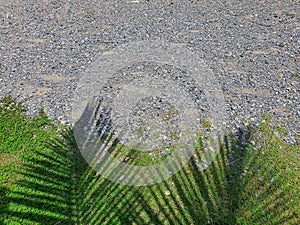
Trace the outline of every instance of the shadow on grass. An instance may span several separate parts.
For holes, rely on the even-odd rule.
[[[229,148],[223,145],[218,156],[208,169],[204,170],[198,166],[197,158],[192,158],[188,165],[178,173],[166,181],[162,182],[160,185],[156,185],[145,187],[147,193],[139,203],[142,207],[149,209],[150,213],[156,212],[159,216],[159,223],[154,223],[151,220],[146,223],[140,223],[138,218],[131,218],[138,224],[237,224],[235,211],[239,209],[239,195],[246,184],[237,178],[236,175],[241,173],[244,169],[245,165],[243,160],[245,152],[241,146],[240,141],[236,141],[234,149],[229,152]],[[249,134],[241,131],[237,139],[242,139],[246,143]],[[239,163],[238,169],[232,164]]]
[[[82,193],[83,201],[79,206],[79,216],[82,224],[250,224],[282,224],[283,220],[287,224],[298,224],[293,222],[297,216],[287,209],[284,202],[290,194],[284,180],[278,180],[273,184],[268,181],[274,172],[272,167],[258,172],[262,165],[256,163],[262,156],[259,150],[254,150],[250,142],[256,134],[254,128],[248,127],[221,140],[218,158],[205,170],[198,166],[197,160],[200,156],[191,159],[190,163],[178,173],[170,178],[158,184],[139,187],[131,187],[115,183],[99,176],[91,176],[86,188]],[[107,121],[103,124],[98,120],[97,124],[106,128]],[[91,116],[96,115],[87,110]],[[88,114],[84,114],[89,118]]]
[[[4,211],[5,224],[72,224],[76,217],[75,212],[75,202],[74,202],[76,182],[78,172],[75,163],[71,145],[75,142],[71,138],[71,132],[65,131],[64,138],[59,138],[49,141],[43,150],[37,150],[30,158],[26,158],[21,171],[21,179],[15,183],[13,188],[5,194],[5,202],[8,202],[10,207]]]
[[[225,143],[221,149],[219,155],[207,170],[198,169],[195,159],[192,159],[187,167],[168,180],[157,186],[152,186],[146,187],[148,193],[147,197],[140,204],[144,207],[149,208],[152,213],[156,209],[161,219],[159,224],[299,224],[299,210],[290,207],[289,201],[291,201],[292,188],[288,181],[279,177],[275,182],[270,180],[274,174],[281,173],[273,167],[271,163],[262,164],[261,162],[257,163],[262,155],[256,152],[249,143],[249,138],[254,134],[252,129],[248,129],[240,132],[235,137],[225,138]],[[167,196],[164,190],[168,190],[171,194]],[[149,221],[149,224],[156,224]],[[153,199],[151,204],[148,203]]]
[[[0,187],[0,212],[6,212],[7,210],[8,203],[5,198],[7,190],[5,187]],[[0,217],[0,225],[4,224],[4,218],[2,217]]]
[[[1,205],[1,209],[4,213],[4,221],[8,224],[17,221],[21,224],[122,224],[196,224],[295,224],[295,215],[286,208],[284,202],[289,190],[284,181],[278,181],[275,186],[271,186],[266,180],[258,180],[255,173],[258,169],[255,164],[258,156],[251,153],[253,149],[249,143],[254,131],[250,128],[219,141],[222,147],[216,159],[205,171],[197,166],[197,157],[193,158],[182,170],[170,178],[158,184],[139,187],[132,187],[116,183],[106,179],[97,174],[85,161],[78,150],[72,131],[66,130],[62,133],[63,137],[52,140],[47,143],[47,150],[43,152],[37,151],[34,157],[28,158],[22,174],[23,179],[17,183],[18,187],[17,191],[10,191],[1,189],[1,200],[6,203]],[[91,158],[109,142],[113,143],[117,140],[112,140],[106,125],[110,123],[109,118],[103,118],[97,124],[99,137],[109,141],[100,143],[91,154]],[[81,126],[94,119],[95,112],[87,107],[82,118],[78,121],[77,126]],[[75,140],[82,146],[85,142],[97,143],[84,136],[82,140]],[[259,176],[265,177],[272,173],[273,167],[265,170]],[[107,148],[113,148],[114,144],[108,145]],[[5,204],[9,202],[10,208]]]

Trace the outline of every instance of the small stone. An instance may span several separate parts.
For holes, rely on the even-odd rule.
[[[260,178],[258,179],[261,184],[265,183],[264,182],[264,179],[262,178]]]
[[[275,131],[274,133],[276,137],[280,138],[280,136],[279,132]]]
[[[130,159],[130,157],[125,157],[124,162],[128,162]]]
[[[284,43],[278,43],[279,48],[280,47],[284,47]]]
[[[171,194],[170,190],[166,190],[165,193],[165,195],[169,196]]]

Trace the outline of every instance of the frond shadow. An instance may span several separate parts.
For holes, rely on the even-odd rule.
[[[160,183],[146,186],[134,187],[114,182],[98,174],[95,169],[100,165],[104,171],[110,165],[112,158],[107,158],[103,164],[99,163],[97,155],[105,151],[113,151],[118,140],[113,137],[111,127],[110,114],[109,110],[98,119],[96,115],[102,102],[96,102],[97,108],[93,103],[85,108],[81,117],[74,126],[73,130],[67,129],[62,132],[60,137],[48,142],[44,151],[36,151],[35,157],[28,158],[22,175],[23,179],[18,184],[18,191],[9,192],[1,189],[1,194],[10,204],[14,204],[18,210],[11,210],[5,205],[0,206],[8,216],[26,224],[106,224],[110,225],[119,224],[181,224],[242,224],[241,216],[242,212],[248,221],[258,224],[280,224],[284,222],[292,225],[296,215],[288,215],[281,202],[288,193],[286,186],[282,181],[278,182],[275,189],[257,180],[258,191],[268,193],[269,199],[254,206],[258,201],[254,192],[251,199],[245,198],[245,191],[249,185],[253,181],[250,175],[251,168],[258,157],[253,151],[250,141],[255,134],[252,127],[248,127],[235,134],[231,134],[221,139],[219,153],[215,159],[208,168],[204,170],[197,164],[202,155],[195,155],[185,167],[176,174]],[[120,177],[125,171],[113,170],[108,172],[115,177]],[[88,150],[83,158],[79,148]],[[272,208],[267,208],[265,204],[273,204]],[[89,133],[83,133],[84,126]],[[132,179],[136,179],[135,174],[132,174]],[[249,210],[248,203],[252,205]],[[267,170],[263,173],[271,172]]]

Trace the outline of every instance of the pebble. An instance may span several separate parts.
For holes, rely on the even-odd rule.
[[[258,180],[262,185],[264,182],[264,178],[259,178]]]
[[[169,196],[171,194],[170,190],[166,190],[165,193],[165,195]]]

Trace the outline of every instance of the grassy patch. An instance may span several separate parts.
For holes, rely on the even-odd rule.
[[[21,104],[16,103],[12,98],[7,97],[0,102],[0,197],[0,223],[7,224],[147,224],[289,224],[299,224],[300,213],[299,204],[300,200],[299,151],[299,144],[289,144],[283,141],[286,134],[283,128],[272,126],[270,120],[266,117],[265,122],[257,127],[251,127],[226,137],[214,162],[205,170],[198,166],[197,155],[178,173],[166,180],[158,184],[141,187],[132,187],[114,183],[98,175],[85,163],[78,150],[71,130],[60,125],[55,121],[48,119],[42,111],[34,119],[24,115],[24,109]],[[135,155],[130,159],[134,163],[140,156]],[[129,151],[119,151],[123,154],[136,154]],[[202,142],[199,138],[198,149],[202,147]]]
[[[18,103],[10,97],[6,97],[0,101],[0,175],[1,199],[0,203],[1,215],[0,221],[5,224],[69,224],[73,219],[74,202],[73,189],[74,191],[73,166],[74,162],[71,150],[71,145],[62,135],[61,127],[58,123],[47,118],[42,109],[36,117],[32,118],[24,114],[25,110],[21,103]]]

